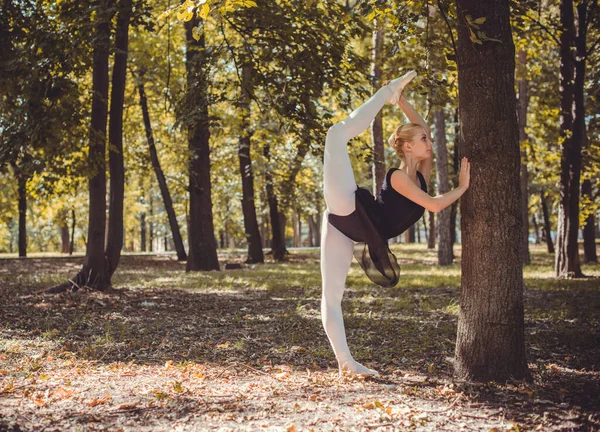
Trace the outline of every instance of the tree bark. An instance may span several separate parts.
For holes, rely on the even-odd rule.
[[[61,253],[66,254],[68,253],[69,249],[69,228],[66,222],[66,221],[60,225],[59,230],[60,228],[61,244]]]
[[[248,250],[248,256],[245,263],[263,263],[264,259],[259,228],[256,214],[251,153],[251,139],[252,133],[250,130],[250,98],[253,91],[253,65],[249,62],[245,62],[242,66],[242,72],[241,93],[239,101],[239,106],[241,118],[241,127],[238,150],[240,172],[242,184],[242,205],[244,221],[244,226]]]
[[[174,209],[171,196],[158,156],[153,136],[153,132],[151,124],[145,91],[144,80],[144,72],[139,72],[138,91],[140,99],[140,104],[142,111],[149,151],[153,169],[156,176],[168,219],[178,259],[178,261],[183,261],[187,260],[187,256]]]
[[[598,263],[595,240],[595,217],[592,211],[585,220],[583,231],[584,255],[584,263]],[[587,179],[582,183],[582,196],[586,196],[593,201],[591,180]]]
[[[22,172],[17,172],[18,192],[18,205],[19,215],[18,238],[18,257],[27,257],[27,229],[26,225],[27,215],[27,192],[26,194],[27,176]]]
[[[453,170],[454,174],[452,177],[452,183],[456,188],[458,185],[458,180],[459,162],[458,164],[460,149],[460,135],[459,112],[458,108],[457,108],[454,115],[455,129],[455,139],[453,152],[452,157]],[[457,242],[456,229],[457,212],[458,206],[458,202],[454,202],[451,207],[451,220],[450,224],[451,232],[451,244],[453,245]],[[453,254],[453,260],[454,258],[454,252]]]
[[[75,242],[74,238],[75,234],[76,218],[75,210],[73,208],[71,211],[72,226],[71,224],[71,237],[69,251],[69,255],[72,255],[74,251],[74,246]]]
[[[86,254],[83,267],[72,281],[49,289],[48,292],[60,292],[70,287],[75,290],[82,286],[100,290],[110,290],[110,273],[106,262],[105,249],[106,223],[106,135],[108,111],[107,103],[108,95],[109,74],[108,70],[112,12],[112,1],[99,1],[98,6],[95,25],[95,36],[93,40],[92,106],[88,158],[90,174],[89,185],[89,210],[88,231],[86,245]]]
[[[415,243],[415,225],[412,225],[409,229],[405,231],[404,236],[405,243]]]
[[[581,167],[581,128],[574,125],[578,122],[583,121],[582,117],[573,118],[573,113],[575,98],[575,91],[583,81],[583,71],[579,71],[574,77],[575,63],[573,52],[575,38],[573,4],[573,0],[561,0],[560,7],[560,56],[561,60],[560,69],[560,98],[561,102],[559,139],[562,143],[560,190],[559,208],[555,260],[555,273],[557,277],[582,277],[578,251],[579,211],[579,183]]]
[[[371,125],[371,134],[373,149],[373,164],[372,168],[373,188],[373,195],[376,196],[381,189],[386,174],[382,119],[383,113],[380,112],[375,118]],[[376,90],[380,87],[382,73],[381,68],[383,44],[383,26],[378,26],[377,20],[374,20],[374,27],[372,38],[372,46],[371,71],[374,88]]]
[[[190,155],[189,172],[190,217],[188,226],[189,254],[186,267],[186,271],[219,270],[216,241],[214,233],[211,191],[208,104],[208,60],[205,48],[204,22],[194,13],[194,17],[185,23],[186,37],[186,53],[187,95],[188,109],[194,112],[193,118],[188,121],[188,146]],[[192,35],[192,30],[200,25],[199,40],[195,40]]]
[[[585,121],[585,106],[584,102],[585,72],[587,56],[587,2],[581,2],[577,5],[578,15],[578,19],[577,24],[578,32],[575,42],[577,55],[575,65],[575,90],[574,94],[575,102],[575,116],[573,138],[579,142],[580,151],[588,146],[588,139]],[[584,222],[583,232],[584,254],[584,262],[589,263],[598,263],[594,234],[594,215],[592,212]],[[582,195],[592,200],[592,190],[591,181],[588,179],[582,183]]]
[[[548,208],[545,196],[543,189],[540,193],[540,198],[542,206],[543,220],[544,224],[543,227],[546,239],[547,248],[549,253],[554,254],[555,250],[551,233],[551,228]]]
[[[123,207],[124,203],[124,168],[123,145],[123,113],[128,51],[128,34],[132,5],[132,0],[120,0],[118,7],[118,12],[115,36],[115,49],[110,103],[109,138],[109,159],[110,183],[108,232],[106,250],[106,257],[109,276],[113,275],[119,263],[124,237]]]
[[[153,196],[151,192],[150,191],[149,204],[149,214],[150,218],[148,222],[148,248],[149,252],[153,252],[154,250],[154,236],[153,215],[154,215],[153,208]]]
[[[433,114],[436,132],[435,139],[436,169],[436,180],[438,187],[438,193],[443,194],[450,191],[450,185],[448,171],[448,159],[445,132],[445,117],[442,109],[437,109]],[[451,237],[451,215],[452,209],[447,207],[440,212],[438,216],[438,234],[439,238],[438,245],[438,265],[443,266],[451,265],[453,262],[453,243]]]
[[[140,228],[141,252],[146,252],[147,247],[146,244],[146,214],[147,213],[143,212],[140,215]]]
[[[435,249],[436,241],[436,222],[435,213],[430,211],[428,212],[429,216],[429,226],[428,245],[428,249]]]
[[[528,85],[526,65],[527,65],[527,53],[522,49],[518,54],[519,61],[518,66],[518,71],[519,79],[518,83],[519,95],[518,99],[519,105],[518,114],[519,130],[521,168],[520,176],[522,221],[523,223],[521,243],[523,265],[529,265],[531,262],[528,237],[529,239],[528,196],[528,184],[527,155],[525,149],[527,141],[527,135],[525,129],[527,124],[528,98]]]
[[[270,145],[265,143],[263,151],[267,164],[265,171],[265,180],[267,199],[269,207],[269,212],[271,223],[271,231],[272,235],[271,246],[273,257],[275,261],[280,261],[284,260],[287,251],[285,247],[282,227],[281,229],[277,197],[275,194],[270,165]]]
[[[457,331],[455,374],[459,379],[502,382],[512,379],[530,379],[525,353],[524,332],[523,277],[519,245],[522,227],[519,176],[519,142],[514,83],[515,52],[511,34],[509,4],[508,0],[457,0],[458,20],[458,45],[457,52],[460,118],[461,122],[461,154],[468,157],[472,165],[470,189],[461,198],[462,271],[459,320]],[[488,37],[499,41],[484,40],[479,44],[470,39],[476,36],[467,22],[466,13],[474,17],[487,17],[480,30]]]

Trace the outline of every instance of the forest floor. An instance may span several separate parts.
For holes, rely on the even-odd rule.
[[[0,430],[19,431],[111,430],[121,431],[272,430],[281,431],[330,430],[509,431],[540,430],[545,431],[600,430],[600,265],[584,265],[585,280],[554,280],[553,259],[541,246],[532,247],[533,264],[525,268],[525,323],[527,354],[533,382],[478,384],[458,381],[452,377],[460,282],[460,262],[448,268],[436,267],[436,252],[419,245],[394,245],[403,273],[398,288],[384,289],[371,284],[353,262],[343,305],[349,344],[356,359],[381,372],[378,378],[338,376],[335,360],[320,321],[320,279],[318,250],[292,252],[287,263],[246,266],[240,270],[187,273],[173,255],[124,256],[113,280],[114,292],[107,294],[87,291],[57,295],[39,294],[41,290],[75,275],[83,257],[57,258],[0,259]],[[222,253],[220,262],[242,262],[243,254]]]

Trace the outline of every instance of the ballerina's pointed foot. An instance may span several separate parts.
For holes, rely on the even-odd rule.
[[[390,99],[391,104],[396,104],[400,99],[402,92],[404,88],[411,80],[417,76],[416,71],[412,70],[401,77],[395,79],[390,81],[389,86],[393,89],[393,93]]]
[[[380,374],[375,370],[366,367],[359,363],[354,360],[348,360],[339,363],[339,375],[342,376],[346,373],[362,375],[379,376]]]

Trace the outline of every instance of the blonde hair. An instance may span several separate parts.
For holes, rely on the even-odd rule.
[[[395,151],[398,157],[403,161],[405,160],[405,155],[402,146],[404,142],[410,142],[412,141],[416,131],[416,129],[423,129],[423,126],[418,124],[411,123],[398,126],[389,138],[388,142]]]

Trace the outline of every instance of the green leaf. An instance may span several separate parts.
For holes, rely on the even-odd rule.
[[[481,17],[473,21],[474,24],[478,24],[479,25],[483,24],[486,20],[488,18],[484,17]]]

